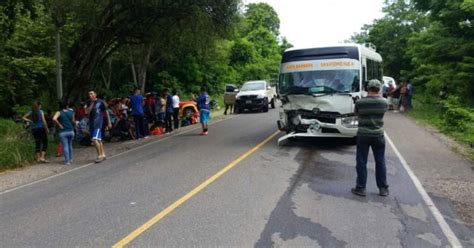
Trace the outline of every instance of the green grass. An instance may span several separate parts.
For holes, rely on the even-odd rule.
[[[474,122],[469,123],[464,131],[451,131],[446,125],[444,119],[444,114],[440,105],[430,104],[423,103],[423,102],[418,100],[414,100],[413,105],[413,110],[407,113],[407,115],[416,120],[426,125],[432,126],[455,140],[459,143],[466,148],[468,158],[472,161],[474,161],[474,148],[471,148],[471,144],[474,144]]]
[[[23,126],[12,121],[13,120],[0,119],[0,171],[21,167],[30,164],[34,161],[34,151],[35,145],[33,137],[28,130],[24,130]],[[50,137],[48,149],[48,157],[54,155],[57,143],[58,142]]]

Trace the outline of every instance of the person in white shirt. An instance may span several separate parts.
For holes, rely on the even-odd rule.
[[[119,106],[120,106],[119,110],[120,110],[122,115],[121,116],[122,118],[126,120],[128,117],[128,113],[129,107],[127,106],[128,104],[128,99],[126,98],[122,98]]]
[[[180,99],[178,95],[177,94],[177,90],[175,89],[173,89],[172,94],[173,94],[172,99],[173,110],[173,114],[174,128],[177,129],[179,128],[179,109]]]

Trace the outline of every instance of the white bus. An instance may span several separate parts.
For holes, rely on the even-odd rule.
[[[373,47],[355,44],[339,44],[333,46],[319,47],[300,49],[292,48],[285,51],[282,58],[278,86],[278,95],[282,104],[277,123],[280,130],[286,131],[287,135],[280,138],[277,143],[292,137],[330,137],[353,138],[357,135],[358,120],[354,112],[355,101],[366,95],[365,86],[370,79],[378,79],[382,82],[383,73],[382,68],[382,58]]]

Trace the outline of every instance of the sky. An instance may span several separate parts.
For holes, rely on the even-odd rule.
[[[383,17],[382,9],[384,0],[281,0],[244,0],[244,4],[263,2],[267,3],[273,7],[279,16],[280,22],[280,35],[287,37],[288,41],[296,47],[308,47],[320,45],[326,45],[344,42],[344,40],[349,39],[354,32],[359,32],[361,28],[364,24],[371,24],[373,20]]]

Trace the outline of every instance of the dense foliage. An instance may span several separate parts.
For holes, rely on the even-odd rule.
[[[372,24],[364,26],[361,32],[351,37],[354,41],[362,43],[369,42],[375,44],[378,50],[384,58],[384,74],[393,76],[397,79],[412,79],[417,90],[424,93],[428,102],[437,102],[441,92],[444,98],[450,95],[458,97],[460,103],[466,106],[473,106],[474,80],[474,0],[453,0],[449,1],[439,0],[387,0],[384,10],[385,16]]]
[[[63,97],[78,100],[85,97],[86,91],[93,89],[108,97],[120,97],[128,95],[135,86],[147,91],[159,91],[165,87],[178,89],[184,94],[196,92],[201,84],[208,84],[213,93],[220,93],[226,83],[238,84],[251,79],[271,79],[276,76],[282,49],[292,46],[285,38],[279,36],[279,17],[270,5],[262,3],[242,6],[240,0],[164,1],[142,0],[138,1],[118,0],[97,1],[81,0],[74,1],[58,0],[5,0],[0,3],[0,116],[9,117],[35,100],[41,100],[47,108],[54,110],[57,101],[56,78],[56,61],[55,57],[56,37],[60,38],[61,63],[64,93]]]
[[[474,77],[474,0],[387,0],[384,8],[385,16],[362,28],[361,32],[354,35],[351,40],[361,43],[374,43],[384,59],[384,74],[392,76],[399,80],[410,79],[413,83],[415,94],[415,108],[411,115],[427,122],[465,143],[474,144]],[[470,154],[474,159],[474,151]]]

